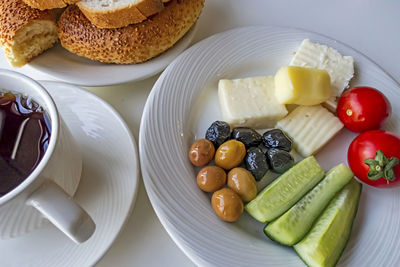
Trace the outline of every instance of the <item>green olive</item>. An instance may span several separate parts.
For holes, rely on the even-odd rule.
[[[220,145],[215,154],[215,164],[227,170],[229,170],[240,165],[245,157],[246,153],[245,145],[241,142],[236,140],[230,140]]]
[[[200,139],[195,142],[192,145],[189,152],[189,159],[193,165],[197,166],[199,167],[204,166],[211,162],[213,158],[215,153],[215,149],[213,143],[210,141],[206,139]]]
[[[212,206],[214,210],[218,217],[224,221],[229,222],[233,222],[239,219],[239,218],[243,212],[243,202],[239,196],[232,190],[228,188],[224,188],[217,191],[212,195]]]
[[[197,176],[197,183],[200,189],[206,192],[213,192],[219,189],[225,185],[226,183],[227,176],[225,170],[217,166],[206,166],[200,170]]]
[[[230,188],[238,194],[244,202],[248,202],[252,200],[256,197],[257,193],[257,185],[254,176],[247,170],[243,168],[234,168],[228,172],[228,180],[227,184],[229,188]]]

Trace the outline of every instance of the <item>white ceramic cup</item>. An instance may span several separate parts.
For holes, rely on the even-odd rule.
[[[81,243],[87,240],[95,231],[95,224],[90,216],[71,197],[79,183],[82,167],[81,155],[74,139],[59,114],[54,102],[46,90],[38,83],[26,76],[15,72],[0,69],[0,89],[29,96],[44,108],[51,121],[51,135],[48,147],[43,157],[38,165],[34,170],[19,186],[0,198],[0,238],[7,238],[14,237],[34,229],[40,223],[34,222],[35,215],[40,218],[37,213],[39,212],[76,243]]]

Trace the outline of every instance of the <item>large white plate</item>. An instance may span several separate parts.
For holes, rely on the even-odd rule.
[[[196,32],[196,23],[187,34],[172,47],[165,52],[154,58],[144,63],[129,65],[108,64],[90,60],[71,53],[58,44],[34,59],[28,64],[21,68],[14,68],[9,65],[1,51],[0,54],[0,68],[4,68],[20,72],[30,76],[36,80],[43,79],[48,79],[49,76],[57,80],[83,86],[103,86],[141,80],[161,72],[165,68],[181,53],[189,46]]]
[[[196,138],[203,138],[205,131],[212,122],[222,118],[219,108],[217,96],[217,81],[222,78],[238,78],[259,75],[272,75],[282,66],[287,65],[302,40],[306,38],[334,47],[343,54],[353,56],[356,63],[356,75],[351,84],[374,86],[381,89],[393,104],[393,115],[386,128],[400,134],[400,85],[378,66],[366,57],[355,50],[339,42],[318,34],[295,29],[275,27],[249,27],[235,29],[213,36],[193,46],[175,60],[165,71],[155,85],[145,107],[140,134],[140,153],[142,172],[146,188],[152,204],[160,220],[177,245],[198,265],[232,266],[297,266],[303,264],[292,248],[279,245],[269,240],[262,232],[264,224],[258,223],[245,213],[238,222],[230,224],[220,221],[211,209],[210,196],[198,190],[195,180],[196,172],[186,157],[190,146]],[[351,266],[394,266],[400,262],[400,193],[398,189],[382,191],[364,185],[358,212],[350,240],[339,264]],[[345,129],[316,156],[325,170],[341,162],[346,162],[347,147],[355,135]]]
[[[95,264],[109,248],[121,230],[130,213],[137,194],[139,171],[136,143],[128,128],[117,112],[108,104],[93,94],[71,85],[52,82],[43,82],[56,103],[61,115],[77,141],[82,153],[83,161],[83,171],[79,186],[74,198],[92,217],[96,224],[95,234],[83,244],[77,245],[64,235],[51,224],[47,223],[40,229],[18,238],[0,241],[1,266],[29,266],[48,267],[90,266]]]

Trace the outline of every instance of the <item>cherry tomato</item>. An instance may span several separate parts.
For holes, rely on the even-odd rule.
[[[354,132],[363,132],[369,130],[380,129],[385,120],[390,117],[392,109],[389,100],[379,91],[370,87],[355,87],[344,92],[338,101],[337,110],[337,114],[339,118],[348,129]]]
[[[389,132],[381,130],[374,130],[370,131],[367,131],[361,134],[352,141],[348,151],[348,161],[349,165],[356,177],[365,183],[377,187],[392,187],[400,185],[400,166],[399,162],[400,154],[400,138]]]

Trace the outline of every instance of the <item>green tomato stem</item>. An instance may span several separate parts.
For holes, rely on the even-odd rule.
[[[386,179],[388,184],[391,181],[395,180],[396,176],[393,169],[395,166],[399,164],[399,159],[395,157],[388,159],[382,150],[377,150],[374,159],[368,158],[364,160],[364,163],[368,165],[369,167],[368,174],[368,178],[372,180],[377,180],[381,178],[382,178]]]

